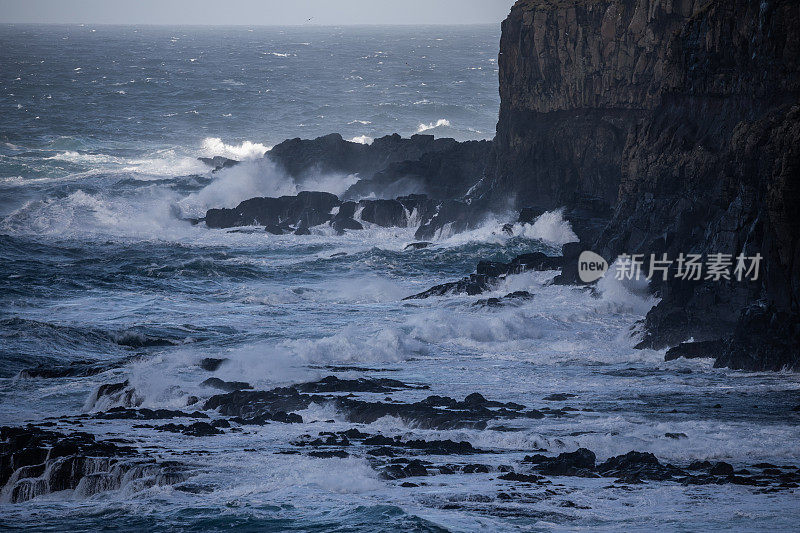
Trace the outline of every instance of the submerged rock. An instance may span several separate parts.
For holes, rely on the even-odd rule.
[[[221,156],[215,156],[210,158],[208,157],[198,157],[198,160],[213,168],[212,169],[212,172],[216,172],[225,168],[230,168],[239,164],[241,162],[236,160],[231,159]]]
[[[427,290],[420,293],[403,298],[403,300],[422,299],[428,298],[434,296],[440,296],[461,294],[474,295],[480,294],[492,288],[491,278],[484,275],[473,274],[455,282],[450,282],[434,286]]]
[[[29,426],[24,428],[18,427],[0,427],[0,486],[3,500],[13,503],[23,502],[48,493],[65,490],[73,490],[76,496],[86,497],[108,490],[116,490],[127,483],[138,481],[141,488],[158,484],[171,484],[186,480],[189,474],[186,468],[175,463],[158,463],[142,457],[132,448],[105,441],[98,441],[94,436],[87,433],[64,434]]]

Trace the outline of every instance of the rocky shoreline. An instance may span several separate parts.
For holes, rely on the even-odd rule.
[[[93,420],[112,420],[130,424],[132,429],[177,433],[189,438],[214,438],[229,432],[248,433],[251,428],[272,424],[304,424],[300,413],[313,404],[333,406],[353,428],[335,431],[321,431],[288,441],[272,454],[296,454],[323,459],[361,457],[383,478],[406,487],[425,485],[432,476],[454,474],[486,474],[503,484],[494,504],[502,504],[521,496],[514,493],[527,487],[551,485],[564,477],[607,478],[616,485],[633,485],[651,482],[667,482],[685,485],[732,484],[748,486],[759,493],[796,489],[800,480],[800,467],[793,465],[754,464],[734,466],[725,462],[689,462],[680,466],[664,463],[651,453],[633,451],[598,462],[595,453],[587,449],[557,453],[545,448],[515,451],[478,448],[469,442],[448,439],[409,439],[365,431],[370,424],[383,417],[397,417],[410,427],[445,432],[456,429],[514,432],[513,421],[568,417],[579,418],[587,412],[569,406],[572,394],[550,395],[534,408],[519,404],[489,400],[477,391],[460,400],[432,394],[414,403],[391,398],[397,391],[429,389],[426,384],[412,384],[385,378],[342,378],[332,375],[319,380],[266,390],[241,390],[209,396],[200,409],[192,412],[131,406],[72,416],[63,416],[23,427],[0,427],[0,493],[4,502],[19,503],[44,494],[67,491],[80,499],[135,483],[139,489],[155,485],[172,485],[178,491],[193,492],[211,490],[191,481],[198,472],[196,465],[184,460],[162,460],[127,439],[98,439],[95,435],[73,429]],[[103,386],[94,396],[117,394],[126,384],[115,387]],[[664,439],[683,439],[686,435],[666,432]],[[387,396],[382,400],[370,400],[375,394]],[[135,390],[126,396],[135,399]]]
[[[406,140],[394,135],[376,139],[370,146],[349,142],[334,134],[312,140],[295,139],[282,142],[265,155],[301,183],[305,177],[319,172],[357,174],[360,179],[340,198],[322,193],[301,193],[294,197],[250,199],[233,209],[211,209],[204,219],[208,227],[264,226],[268,232],[306,234],[313,225],[328,224],[337,232],[360,230],[363,220],[385,227],[419,225],[415,238],[425,240],[474,228],[488,214],[517,209],[520,222],[530,222],[547,210],[561,209],[585,248],[597,252],[610,263],[621,254],[696,254],[762,255],[762,276],[749,282],[668,279],[650,284],[660,301],[647,315],[641,348],[667,349],[688,341],[701,342],[719,366],[755,371],[800,368],[800,193],[795,175],[800,171],[800,104],[800,33],[800,12],[793,2],[609,0],[570,3],[547,0],[519,0],[504,23],[500,51],[500,115],[495,140],[464,143],[417,134]],[[479,293],[480,277],[462,282],[455,292]],[[560,283],[577,282],[576,272],[573,267],[558,277]],[[207,162],[218,169],[234,163],[216,158]]]

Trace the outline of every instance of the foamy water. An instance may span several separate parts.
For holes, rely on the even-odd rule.
[[[507,277],[489,293],[404,301],[404,297],[469,274],[480,260],[504,260],[535,250],[553,254],[577,236],[557,210],[503,232],[516,213],[496,213],[464,233],[441,232],[428,249],[406,250],[418,223],[402,228],[366,227],[340,236],[320,225],[307,236],[232,233],[186,222],[211,207],[232,207],[247,198],[319,190],[340,193],[357,180],[355,176],[321,174],[298,183],[261,156],[283,138],[339,133],[360,143],[394,131],[471,138],[491,137],[497,110],[496,54],[497,28],[358,29],[357,35],[334,29],[223,30],[144,29],[2,28],[0,52],[12,67],[2,69],[4,118],[0,148],[0,358],[0,423],[16,425],[115,407],[119,401],[93,398],[99,385],[129,380],[142,407],[184,409],[190,395],[203,400],[220,391],[199,385],[211,375],[265,389],[318,379],[335,372],[339,377],[385,377],[431,387],[393,392],[392,399],[409,403],[436,394],[461,399],[472,393],[533,408],[571,407],[575,416],[493,421],[486,430],[428,430],[388,416],[366,425],[351,424],[330,405],[313,405],[301,413],[303,424],[274,424],[202,438],[131,427],[130,421],[87,420],[79,429],[106,438],[129,438],[136,447],[191,466],[197,495],[166,485],[145,488],[131,480],[116,490],[85,498],[80,491],[43,495],[21,504],[0,503],[0,525],[79,530],[111,525],[144,528],[307,530],[466,530],[603,528],[612,530],[789,528],[800,521],[794,492],[763,494],[739,485],[684,486],[673,482],[609,487],[609,479],[559,478],[510,512],[497,495],[518,489],[493,474],[438,474],[410,487],[381,478],[365,456],[326,459],[284,454],[301,435],[350,429],[410,438],[465,440],[486,451],[467,460],[494,466],[513,464],[540,447],[554,453],[590,447],[600,460],[632,450],[649,451],[678,466],[703,459],[728,461],[737,468],[762,461],[783,465],[798,463],[798,375],[717,370],[706,360],[664,362],[664,351],[634,350],[641,319],[656,302],[643,287],[604,278],[593,291],[549,285],[556,272],[528,272]],[[113,363],[112,368],[87,378],[25,379],[18,372],[42,364],[53,366],[81,360]],[[475,305],[478,300],[524,290],[534,297],[500,307]],[[195,158],[218,155],[241,159],[243,164],[213,173]],[[212,375],[197,366],[206,357],[225,357],[229,361]],[[52,56],[64,36],[82,45]],[[544,400],[556,392],[576,395],[564,401]],[[340,68],[324,69],[333,48]],[[144,57],[170,57],[166,66]],[[58,420],[57,431],[78,429]]]

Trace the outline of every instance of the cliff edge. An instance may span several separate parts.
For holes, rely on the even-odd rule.
[[[691,340],[704,342],[719,366],[752,369],[800,368],[800,41],[800,3],[787,0],[519,0],[503,24],[499,59],[501,106],[493,155],[495,163],[482,193],[499,203],[513,196],[515,206],[540,210],[590,204],[613,212],[604,231],[584,244],[610,259],[620,254],[725,254],[763,257],[759,278],[751,282],[670,279],[652,284],[662,301],[648,313],[641,347],[663,348]]]

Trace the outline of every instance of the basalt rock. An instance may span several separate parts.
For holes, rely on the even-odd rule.
[[[659,348],[674,346],[691,338],[698,342],[725,339],[725,349],[717,352],[716,365],[762,370],[800,366],[800,278],[800,182],[794,177],[800,173],[800,5],[788,0],[602,0],[582,2],[518,0],[503,25],[499,60],[501,107],[495,142],[496,165],[476,195],[500,205],[513,196],[527,222],[545,210],[566,207],[564,216],[577,206],[590,204],[573,224],[585,246],[610,260],[622,253],[666,254],[674,260],[680,253],[762,255],[761,274],[755,281],[670,280],[651,283],[661,300],[647,316],[642,347]],[[598,232],[604,209],[612,212],[609,223]],[[570,282],[576,278],[565,271],[558,282]]]
[[[92,417],[107,420],[150,420],[180,418],[208,418],[208,415],[199,411],[195,411],[190,413],[177,410],[161,409],[150,409],[146,408],[132,409],[121,407],[115,407],[103,412],[97,413]]]
[[[321,174],[358,174],[366,179],[394,162],[419,159],[424,154],[445,150],[458,144],[452,139],[435,139],[433,135],[415,135],[405,139],[396,134],[378,138],[368,145],[345,140],[338,134],[334,133],[310,140],[305,140],[297,138],[284,141],[273,147],[265,156],[278,164],[295,179],[302,182],[304,178]]]
[[[71,490],[80,497],[87,497],[100,492],[119,489],[124,483],[137,480],[142,488],[158,484],[173,484],[186,480],[189,474],[184,467],[175,463],[159,463],[140,457],[134,449],[107,441],[99,441],[92,435],[85,433],[65,434],[29,426],[25,427],[0,427],[0,493],[3,502],[18,503],[52,492]]]
[[[434,286],[427,290],[417,294],[406,297],[403,300],[419,299],[423,299],[435,296],[440,296],[461,294],[476,295],[491,289],[493,280],[489,276],[476,274],[472,274],[455,282],[450,282]]]
[[[427,290],[404,298],[404,300],[423,299],[435,296],[440,296],[460,294],[475,295],[491,290],[496,286],[500,279],[511,274],[517,274],[531,270],[555,270],[565,266],[566,262],[565,257],[549,256],[541,252],[533,252],[517,256],[508,263],[493,261],[482,261],[478,263],[475,273],[454,282],[450,282],[434,286]],[[498,297],[482,303],[488,305],[500,305],[514,299],[526,299],[533,296],[525,291],[516,291],[503,297],[504,303]],[[575,275],[577,278],[577,258],[575,258]]]
[[[361,378],[349,380],[330,375],[318,381],[298,384],[292,387],[301,392],[308,393],[349,392],[359,392],[388,393],[404,389],[426,389],[428,386],[412,386],[397,380],[384,378]]]
[[[335,195],[323,192],[304,191],[292,196],[251,198],[242,202],[235,208],[209,209],[204,219],[208,228],[234,228],[244,226],[263,226],[267,232],[278,235],[290,233],[309,234],[312,227],[327,223],[339,234],[347,230],[363,230],[362,222],[385,227],[406,227],[410,225],[421,224],[416,233],[418,239],[429,239],[436,235],[447,235],[476,227],[483,220],[484,210],[479,204],[468,204],[460,201],[450,200],[438,201],[421,194],[401,196],[394,199],[364,199],[357,203],[350,201],[341,202]]]
[[[229,382],[215,377],[204,380],[201,384],[201,386],[213,388],[229,392],[240,390],[252,389],[253,387],[249,384],[245,382]]]
[[[213,168],[212,169],[212,172],[216,172],[222,169],[232,167],[237,165],[241,162],[236,160],[231,159],[221,156],[215,156],[210,158],[208,157],[199,157],[198,160]]]
[[[303,191],[294,196],[284,196],[277,198],[253,198],[242,202],[234,209],[211,209],[207,211],[205,219],[206,225],[210,228],[224,228],[253,225],[267,226],[276,228],[291,227],[303,225],[310,227],[329,221],[331,209],[338,207],[341,203],[335,195],[324,192]]]
[[[724,341],[718,340],[711,340],[713,341],[693,342],[682,343],[668,350],[665,355],[665,361],[671,361],[682,357],[687,359],[700,358],[716,358],[720,352],[725,351],[725,345]]]
[[[269,391],[236,391],[211,397],[204,403],[204,410],[216,409],[221,415],[236,417],[233,421],[245,420],[241,423],[257,423],[274,419],[275,413],[281,412],[300,418],[295,412],[306,409],[312,404],[332,404],[349,422],[369,424],[385,416],[392,416],[418,427],[432,429],[458,429],[465,428],[484,429],[490,420],[524,418],[540,419],[546,415],[536,410],[526,410],[524,405],[488,400],[478,393],[470,394],[462,401],[440,396],[430,396],[423,400],[412,403],[369,401],[356,398],[349,394],[345,396],[326,394],[341,392],[389,392],[403,388],[425,388],[421,386],[413,387],[395,380],[379,379],[340,380],[336,378],[327,378],[322,381],[277,388]]]
[[[73,361],[66,365],[62,365],[42,364],[32,368],[24,369],[19,372],[19,377],[24,379],[37,378],[85,377],[99,374],[122,364],[121,362],[78,361]]]
[[[422,193],[439,200],[451,199],[464,197],[474,185],[483,179],[492,156],[492,141],[467,141],[458,143],[454,142],[449,146],[441,150],[424,153],[418,158],[404,160],[391,163],[368,179],[363,179],[348,189],[344,196],[348,198],[356,198],[374,195],[379,197],[390,198],[405,193]]]

